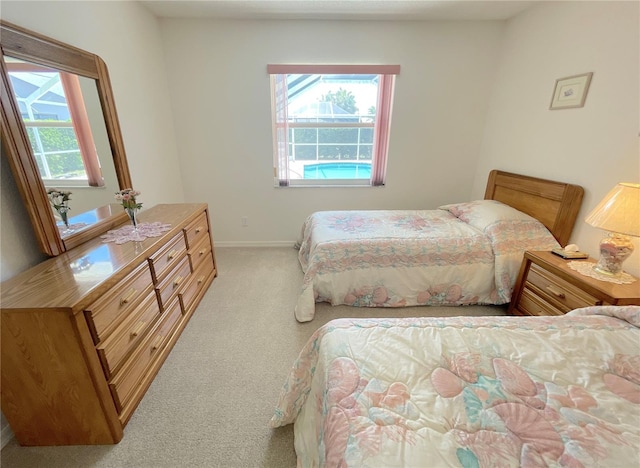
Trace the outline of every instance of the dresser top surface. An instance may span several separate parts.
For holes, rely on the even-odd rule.
[[[4,310],[33,309],[44,309],[75,310],[81,301],[94,300],[129,273],[165,244],[168,240],[179,234],[184,226],[194,220],[207,208],[207,204],[161,204],[140,212],[138,218],[139,223],[158,222],[171,225],[170,230],[159,237],[149,238],[141,242],[128,242],[119,245],[112,242],[105,242],[99,237],[79,246],[56,257],[47,260],[31,268],[0,284],[0,307]]]

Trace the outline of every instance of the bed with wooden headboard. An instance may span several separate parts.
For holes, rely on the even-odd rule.
[[[484,198],[502,202],[537,219],[544,224],[562,246],[566,245],[571,235],[581,204],[584,192],[583,188],[577,185],[527,176],[496,170],[492,170],[489,175]]]
[[[311,214],[302,225],[299,260],[305,276],[295,311],[296,320],[304,322],[314,319],[316,301],[364,307],[401,307],[423,305],[503,304],[509,302],[524,250],[547,250],[568,243],[581,203],[584,189],[576,185],[495,170],[489,175],[484,200],[451,204],[428,210],[374,210],[322,211]]]

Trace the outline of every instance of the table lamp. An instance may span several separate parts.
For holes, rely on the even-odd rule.
[[[623,273],[622,264],[633,252],[634,246],[629,236],[640,236],[640,184],[626,183],[618,183],[585,219],[587,223],[593,226],[610,232],[609,236],[603,239],[600,244],[600,257],[593,269],[598,273],[609,276],[619,276]]]

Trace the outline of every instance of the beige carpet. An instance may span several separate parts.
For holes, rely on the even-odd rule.
[[[123,441],[114,446],[19,447],[13,439],[1,452],[1,468],[66,467],[220,467],[241,468],[262,467],[285,468],[296,466],[292,426],[272,430],[267,425],[288,371],[300,349],[316,328],[336,317],[357,317],[484,315],[504,315],[505,307],[418,307],[402,309],[364,309],[318,304],[314,321],[303,324],[296,322],[293,312],[302,277],[294,248],[217,248],[216,253],[219,273],[125,430]]]

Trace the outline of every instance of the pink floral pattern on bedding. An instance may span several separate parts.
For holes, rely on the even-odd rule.
[[[303,224],[299,261],[305,274],[301,292],[295,311],[296,318],[301,322],[313,320],[315,303],[320,301],[366,307],[397,307],[428,305],[503,304],[509,302],[524,250],[547,250],[559,245],[542,224],[530,217],[498,202],[486,200],[465,204],[463,209],[315,212]],[[483,215],[472,217],[473,210],[479,210]]]
[[[294,422],[299,466],[448,466],[475,467],[514,466],[628,466],[637,456],[640,438],[640,326],[635,320],[640,314],[640,307],[603,306],[580,309],[562,317],[471,317],[392,319],[339,319],[319,328],[300,353],[283,388],[271,425],[278,426]]]
[[[355,232],[366,233],[371,232],[380,224],[381,220],[375,218],[365,217],[355,213],[343,212],[345,213],[338,212],[338,213],[327,216],[327,226],[331,229],[344,232]]]
[[[455,452],[462,467],[485,466],[501,466],[517,462],[524,466],[547,466],[551,464],[566,466],[584,466],[585,461],[600,463],[609,456],[609,446],[632,445],[623,437],[623,430],[600,418],[602,411],[597,401],[590,392],[577,385],[560,386],[548,381],[537,381],[524,369],[510,360],[499,358],[491,358],[477,354],[472,359],[474,366],[470,369],[466,369],[467,377],[459,374],[456,368],[437,367],[431,375],[432,384],[439,395],[445,398],[461,397],[468,423],[464,430],[455,429],[457,441],[461,445]],[[506,438],[502,444],[496,445],[496,435]],[[617,359],[638,358],[638,356],[617,355]],[[469,356],[462,356],[465,363],[470,362]],[[455,362],[459,357],[453,356],[450,360]],[[472,379],[468,379],[469,371],[473,374]],[[605,382],[610,374],[604,374]],[[494,441],[488,444],[488,438]]]
[[[332,361],[329,366],[326,397],[317,401],[317,412],[327,413],[321,431],[330,438],[325,442],[325,466],[340,466],[344,461],[344,454],[350,445],[356,444],[363,453],[363,458],[376,455],[385,439],[397,442],[403,442],[413,445],[416,439],[415,434],[408,427],[407,421],[419,418],[419,411],[411,399],[410,393],[406,385],[400,382],[395,382],[388,386],[361,378],[357,364],[349,358],[341,357]]]

